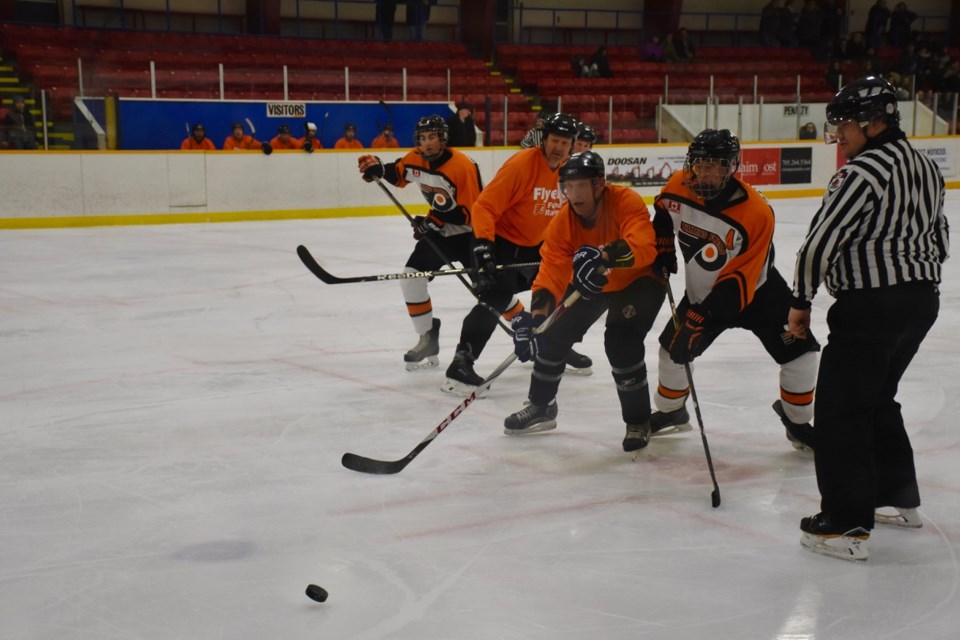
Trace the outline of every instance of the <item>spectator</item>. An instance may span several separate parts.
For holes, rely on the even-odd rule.
[[[760,16],[760,25],[759,29],[761,44],[767,47],[775,47],[779,45],[780,14],[782,10],[782,0],[770,0],[770,2],[762,8]]]
[[[299,140],[301,146],[306,152],[311,153],[315,150],[323,149],[322,141],[317,136],[317,125],[312,122],[307,122],[305,125],[305,136]]]
[[[398,4],[397,0],[376,0],[376,21],[379,37],[387,42],[392,40],[396,9]],[[313,148],[321,148],[316,146]]]
[[[914,42],[908,42],[903,51],[897,63],[896,70],[901,76],[906,77],[914,75],[917,69],[917,61],[916,48]]]
[[[797,46],[797,17],[792,8],[792,0],[784,0],[784,4],[780,11],[779,16],[777,35],[781,46],[788,47],[793,47]]]
[[[571,68],[575,77],[596,77],[597,73],[596,65],[589,65],[586,61],[583,55],[576,55],[571,58]]]
[[[597,77],[608,78],[614,77],[610,67],[608,55],[606,46],[600,46],[597,50],[591,57],[589,61],[589,66],[597,72],[595,74]]]
[[[678,54],[673,33],[669,33],[665,36],[663,48],[663,60],[666,62],[675,62],[679,60]]]
[[[798,138],[801,140],[813,140],[817,139],[818,135],[816,125],[812,122],[808,122],[800,128]]]
[[[825,51],[831,50],[835,42],[846,33],[845,26],[846,19],[843,8],[837,6],[835,0],[826,0],[823,7],[820,36],[821,48]]]
[[[430,18],[431,6],[436,4],[436,0],[406,0],[407,4],[406,13],[406,22],[410,30],[411,39],[417,41],[422,41],[424,37],[426,25]]]
[[[842,87],[842,75],[841,62],[835,59],[829,63],[828,69],[825,75],[825,82],[830,89],[834,91],[839,91]]]
[[[908,100],[912,97],[909,90],[905,85],[906,81],[897,72],[891,72],[887,78],[894,90],[897,100]]]
[[[887,29],[887,23],[890,17],[890,11],[887,6],[886,0],[876,0],[875,4],[869,10],[865,29],[866,47],[876,49],[883,46],[883,39]]]
[[[894,8],[890,15],[889,24],[889,32],[888,37],[890,46],[901,48],[906,47],[910,40],[911,26],[912,22],[918,18],[917,14],[908,10],[906,3],[900,1]]]
[[[861,71],[858,77],[875,76],[881,76],[883,71],[881,61],[874,48],[869,47],[860,60],[860,67]]]
[[[446,122],[449,130],[448,145],[455,148],[471,147],[475,147],[477,142],[477,135],[475,122],[473,116],[473,106],[465,102],[460,102],[456,107],[456,112],[447,118]]]
[[[337,140],[334,149],[362,149],[363,147],[362,143],[355,138],[356,134],[356,126],[351,123],[347,123],[344,128],[344,136]]]
[[[798,44],[802,47],[810,49],[815,49],[819,41],[823,18],[823,14],[816,0],[807,0],[807,1],[799,16],[797,24],[797,36]]]
[[[24,97],[16,94],[13,98],[13,107],[6,115],[3,122],[7,140],[11,149],[22,150],[36,150],[38,147],[36,139],[36,126],[34,118],[25,107]]]
[[[222,150],[261,150],[264,145],[250,135],[245,134],[243,128],[244,126],[242,122],[237,121],[232,124],[232,133],[225,140],[222,146]]]
[[[831,60],[842,63],[851,61],[853,59],[849,50],[850,49],[849,40],[846,36],[840,36],[834,44],[830,56]]]
[[[677,32],[677,36],[675,41],[675,45],[677,56],[680,61],[692,61],[695,57],[695,48],[693,43],[689,36],[686,28],[681,27]]]
[[[847,50],[846,52],[849,60],[860,61],[866,55],[867,49],[866,43],[862,32],[854,32],[851,35],[847,44]]]
[[[642,47],[642,56],[644,61],[659,62],[664,60],[664,49],[661,43],[659,36],[653,35],[649,41]]]
[[[371,144],[371,148],[399,148],[398,142],[394,136],[394,126],[390,123],[386,123],[381,130],[381,134],[374,139]]]
[[[215,144],[205,136],[205,128],[203,124],[197,123],[193,125],[190,136],[183,140],[181,144],[181,150],[202,150],[209,151],[216,150]]]
[[[290,150],[301,149],[301,144],[300,140],[291,136],[291,131],[288,125],[279,125],[278,131],[278,135],[271,139],[270,144],[273,149]]]

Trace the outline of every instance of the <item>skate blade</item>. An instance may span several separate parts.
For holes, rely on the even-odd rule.
[[[514,436],[540,433],[556,429],[557,423],[555,420],[549,420],[547,421],[541,422],[524,429],[514,429],[504,428],[504,433],[507,435]]]
[[[897,513],[892,513],[877,511],[875,514],[875,523],[891,526],[913,529],[917,529],[922,527],[923,523],[915,509],[909,509],[899,510],[895,508],[889,508]]]
[[[439,364],[439,358],[436,356],[429,356],[428,358],[415,362],[406,362],[405,367],[407,371],[413,371],[427,369],[437,367]]]
[[[576,368],[567,363],[565,370],[565,374],[569,375],[588,376],[594,374],[591,367]]]
[[[804,532],[800,542],[803,548],[822,555],[852,562],[865,562],[869,556],[866,544],[867,540],[848,536],[821,536]]]
[[[814,449],[804,444],[798,440],[790,436],[789,432],[787,432],[787,438],[794,449],[797,451],[811,456],[814,455]]]
[[[683,424],[667,426],[657,431],[651,433],[651,437],[655,437],[678,434],[692,430],[692,426],[689,422]]]
[[[464,398],[469,397],[478,387],[466,384],[448,378],[441,384],[441,390],[446,393]],[[478,399],[486,397],[489,390],[489,385],[476,394]]]

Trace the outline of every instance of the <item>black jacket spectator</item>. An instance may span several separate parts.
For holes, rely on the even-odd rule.
[[[473,108],[470,104],[464,103],[457,104],[457,112],[449,117],[446,122],[449,130],[448,145],[455,148],[472,147],[476,146],[477,139],[476,132],[476,128],[473,116]]]
[[[589,61],[590,66],[595,66],[596,70],[596,74],[598,77],[609,78],[614,77],[610,65],[606,47],[601,45],[591,57]]]
[[[904,47],[910,42],[911,24],[918,18],[917,14],[909,10],[904,2],[900,2],[895,7],[890,16],[889,29],[889,45],[895,47]]]
[[[24,98],[17,94],[13,99],[13,106],[3,119],[3,131],[11,149],[26,150],[33,150],[38,148],[36,140],[36,126],[34,118],[25,107]]]
[[[797,37],[799,45],[805,48],[815,48],[820,38],[821,27],[823,20],[823,14],[815,0],[808,0],[799,17],[797,25]]]
[[[675,45],[677,56],[680,61],[689,61],[695,59],[695,50],[694,45],[688,34],[687,29],[681,27],[678,31],[675,41]]]
[[[876,2],[869,11],[865,29],[866,42],[867,48],[880,48],[883,44],[883,40],[887,25],[888,20],[890,16],[890,11],[887,7],[886,0],[876,0]]]

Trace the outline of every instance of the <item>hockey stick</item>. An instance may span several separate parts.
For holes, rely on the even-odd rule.
[[[704,429],[703,422],[689,362],[685,363],[684,366],[699,427],[706,459],[713,484],[713,490],[711,494],[712,507],[717,509],[722,501],[713,463]],[[675,329],[680,329],[680,324],[668,272],[664,269],[663,274],[666,281],[666,289]]]
[[[458,268],[430,271],[407,272],[349,277],[338,277],[325,270],[314,258],[305,246],[301,245],[297,247],[297,253],[304,265],[318,278],[328,284],[340,284],[423,278],[431,278],[437,276],[478,273],[478,269],[474,267],[468,268]],[[532,262],[503,265],[497,265],[497,270],[511,269],[534,268],[538,266],[540,262]]]
[[[251,133],[251,135],[255,136],[256,134],[256,129],[252,121],[248,116],[245,120],[245,121],[249,128]]]
[[[495,370],[484,379],[470,395],[466,398],[436,426],[430,434],[425,438],[404,457],[397,460],[379,460],[350,453],[345,453],[342,458],[342,465],[348,469],[363,473],[383,475],[387,475],[399,473],[417,456],[471,404],[476,400],[478,396],[519,357],[515,353],[511,353]],[[546,319],[533,333],[535,335],[543,332],[551,325],[562,311],[573,305],[580,296],[579,291],[573,291]]]

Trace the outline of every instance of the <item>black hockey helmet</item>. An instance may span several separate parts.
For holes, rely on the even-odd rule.
[[[244,124],[242,122],[238,121],[234,121],[231,126],[231,130],[238,128],[244,129],[243,128]]]
[[[449,128],[445,120],[439,115],[428,115],[420,118],[415,125],[414,142],[415,146],[419,145],[419,138],[421,134],[429,132],[436,132],[445,146],[449,138]]]
[[[892,84],[880,77],[869,76],[850,83],[843,87],[828,104],[826,108],[827,123],[835,126],[846,120],[854,120],[863,126],[875,119],[882,119],[889,126],[899,126],[900,116],[897,106],[896,92]]]
[[[192,128],[192,132],[196,133],[197,132],[205,132],[205,128],[203,124],[199,123],[195,123]]]
[[[598,138],[596,131],[588,123],[581,122],[578,127],[577,140],[583,140],[587,142],[591,145],[595,144]]]
[[[577,137],[579,121],[574,116],[563,113],[551,114],[544,122],[543,127],[544,141],[548,134],[552,134],[573,140]]]
[[[559,180],[561,183],[568,180],[584,179],[605,178],[605,167],[604,162],[600,155],[593,151],[587,150],[573,155],[560,167],[559,174]]]
[[[278,134],[290,134],[291,130],[289,126],[285,124],[278,126]]]
[[[706,129],[695,137],[689,146],[684,166],[684,184],[693,190],[706,201],[719,195],[739,166],[740,146],[738,139],[727,129]],[[704,183],[698,174],[701,168],[718,165],[724,170],[718,184]]]

